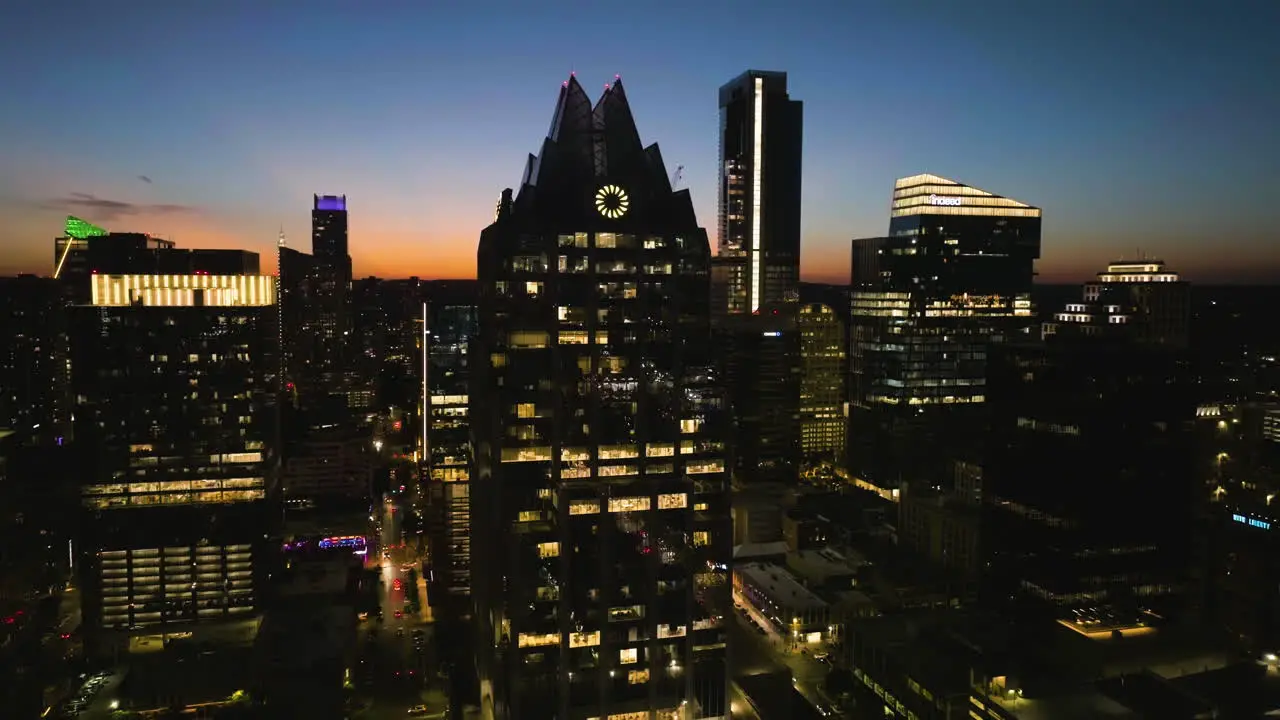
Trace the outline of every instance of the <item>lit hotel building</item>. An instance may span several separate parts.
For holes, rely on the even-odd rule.
[[[87,303],[73,308],[72,362],[77,445],[85,460],[81,498],[85,515],[77,545],[87,639],[101,652],[158,643],[227,621],[255,619],[270,566],[276,446],[275,348],[276,290],[274,277],[258,274],[258,255],[249,252],[175,249],[171,243],[142,245],[132,236],[91,237],[87,249],[91,267]]]
[[[1027,335],[1033,324],[1032,300],[1033,264],[1040,254],[1041,209],[935,175],[921,174],[895,182],[888,237],[853,240],[849,339],[850,457],[853,472],[873,482],[889,486],[917,478],[936,485],[947,461],[969,444],[961,429],[981,427],[972,421],[976,407],[986,399],[986,358],[988,345]]]
[[[642,147],[622,83],[612,82],[595,106],[573,77],[560,92],[549,134],[537,156],[531,156],[518,195],[505,194],[496,221],[482,232],[478,250],[479,328],[471,396],[476,458],[472,506],[474,583],[482,710],[487,717],[634,720],[728,717],[723,616],[728,615],[731,546],[721,393],[716,386],[709,332],[709,245],[687,191],[673,192],[657,146]]]

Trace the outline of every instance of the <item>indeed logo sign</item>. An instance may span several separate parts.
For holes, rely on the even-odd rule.
[[[962,199],[958,197],[944,197],[933,194],[929,196],[930,204],[934,206],[960,206],[962,203]]]

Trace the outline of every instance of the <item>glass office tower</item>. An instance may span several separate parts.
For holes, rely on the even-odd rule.
[[[731,549],[721,392],[717,386],[709,337],[709,245],[687,191],[673,192],[657,146],[643,147],[621,82],[613,82],[594,106],[573,77],[562,87],[549,134],[538,156],[531,156],[519,194],[504,193],[496,221],[482,232],[478,250],[479,334],[472,366],[471,418],[475,437],[476,471],[472,481],[472,551],[482,708],[489,717],[639,720],[728,716],[723,618],[728,612]]]
[[[78,542],[87,640],[103,651],[162,642],[213,623],[254,618],[277,547],[270,540],[274,519],[276,457],[275,278],[257,274],[257,255],[230,251],[187,251],[166,247],[131,261],[115,237],[91,238],[89,252],[105,271],[91,275],[88,303],[73,308],[72,358],[77,446],[84,461],[81,501],[85,513]]]
[[[803,104],[788,96],[786,72],[749,70],[719,89],[720,127],[719,250],[717,261],[717,301],[725,304],[715,308],[715,313],[758,313],[763,306],[794,299],[799,285]]]
[[[1041,209],[928,173],[900,179],[895,184],[888,237],[852,241],[850,357],[850,461],[855,474],[887,486],[914,479],[937,485],[948,461],[962,457],[975,445],[965,431],[982,427],[974,418],[986,396],[986,357],[989,344],[1027,336],[1034,322],[1032,303],[1033,264],[1040,254]]]

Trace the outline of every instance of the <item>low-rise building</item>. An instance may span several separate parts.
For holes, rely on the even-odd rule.
[[[838,592],[852,589],[858,585],[859,571],[868,564],[860,557],[850,557],[832,548],[823,548],[791,552],[787,554],[785,561],[787,569],[809,588],[818,592]]]
[[[782,516],[782,529],[783,537],[789,548],[794,551],[807,550],[823,547],[831,541],[831,524],[828,519],[817,513],[796,508],[788,511]]]
[[[807,588],[783,567],[777,565],[750,563],[734,568],[733,578],[734,588],[762,615],[775,625],[780,634],[796,643],[814,643],[824,641],[829,636],[829,604]]]

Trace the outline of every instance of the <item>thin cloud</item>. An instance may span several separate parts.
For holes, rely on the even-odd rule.
[[[199,211],[193,206],[174,204],[142,204],[101,198],[89,193],[73,192],[64,197],[41,202],[42,207],[72,212],[80,212],[90,216],[94,219],[110,220],[122,217],[149,214],[191,214]]]
[[[146,175],[137,175],[137,179],[147,184],[152,184],[152,179]]]

